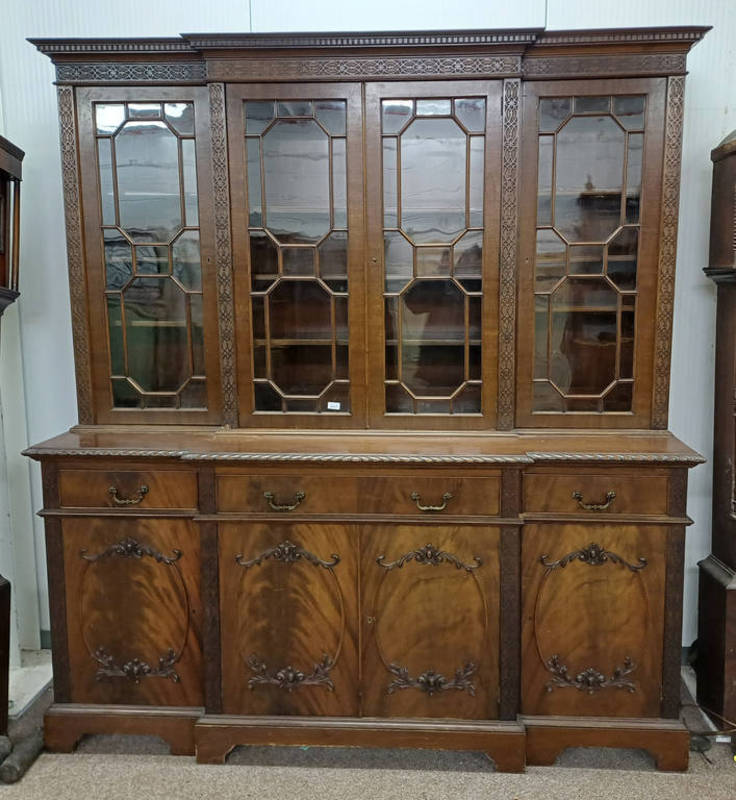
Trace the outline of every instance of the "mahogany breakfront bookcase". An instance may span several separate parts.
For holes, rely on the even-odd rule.
[[[187,35],[174,39],[33,41],[56,65],[80,426],[27,452],[42,462],[56,699],[46,718],[47,747],[67,751],[87,732],[143,732],[161,735],[177,752],[215,763],[242,744],[405,746],[484,750],[503,771],[552,762],[563,748],[575,745],[644,747],[664,770],[686,768],[689,736],[678,720],[682,589],[687,469],[703,460],[666,431],[686,53],[706,28],[558,32],[537,30],[406,33]]]

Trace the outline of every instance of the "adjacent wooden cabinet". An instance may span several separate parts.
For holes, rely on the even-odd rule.
[[[68,751],[85,732],[154,732],[202,762],[220,762],[237,745],[268,744],[428,747],[482,750],[504,771],[552,761],[564,746],[644,746],[664,769],[685,769],[688,734],[677,718],[687,469],[703,460],[666,431],[685,58],[705,28],[624,31],[463,31],[446,33],[193,35],[161,40],[35,40],[56,65],[80,425],[27,451],[42,462],[56,695],[46,720],[47,746]]]

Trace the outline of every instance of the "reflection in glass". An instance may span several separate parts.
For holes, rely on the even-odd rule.
[[[347,228],[347,175],[346,152],[346,140],[342,138],[335,138],[332,142],[332,161],[333,193],[332,200],[334,217],[333,222],[333,228]]]
[[[425,100],[416,100],[416,115],[421,116],[448,115],[451,113],[451,101],[448,99],[429,99]]]
[[[409,100],[384,100],[382,103],[382,132],[385,134],[398,133],[401,129],[411,117],[413,113],[413,101]]]
[[[254,340],[255,411],[287,413],[345,413],[350,411],[348,371],[348,237],[346,123],[347,102],[343,99],[316,100],[302,100],[245,102],[252,289],[252,320]]]
[[[136,278],[124,293],[125,303],[125,325],[128,356],[128,375],[146,392],[177,391],[189,375],[189,360],[181,355],[188,353],[186,294],[167,278]]]
[[[628,130],[642,130],[644,126],[645,96],[619,96],[613,98],[613,112],[616,116],[621,124]]]
[[[274,101],[245,101],[246,135],[257,135],[261,134],[274,118]]]
[[[607,113],[610,109],[610,97],[606,96],[584,96],[575,98],[574,110],[576,114],[581,113]]]
[[[100,135],[112,134],[118,129],[125,119],[125,106],[121,103],[113,104],[97,103],[95,106],[95,111],[96,133]]]
[[[120,295],[116,294],[108,294],[106,298],[107,304],[110,356],[111,362],[110,366],[112,375],[125,375],[125,359],[122,329],[122,321]]]
[[[485,99],[481,98],[461,98],[454,101],[455,114],[459,120],[470,133],[483,133],[485,129]]]
[[[196,156],[194,138],[194,103],[131,102],[126,104],[96,104],[95,111],[106,280],[112,397],[114,408],[205,408],[206,394],[199,243]],[[117,198],[120,228],[115,227]]]
[[[136,273],[140,275],[149,275],[168,274],[169,270],[169,249],[166,245],[161,247],[147,245],[135,246],[135,255]]]
[[[394,228],[398,226],[398,213],[397,174],[397,139],[390,137],[383,137],[383,194],[384,228]]]
[[[469,218],[468,223],[469,227],[481,227],[483,223],[484,159],[484,137],[474,136],[470,138],[469,199]]]
[[[627,291],[636,290],[636,284],[638,239],[638,227],[628,227],[620,230],[608,245],[608,256],[607,275],[619,289]]]
[[[324,125],[330,135],[335,136],[344,136],[346,132],[346,100],[341,100],[332,99],[326,100],[315,101],[314,105],[316,118]]]
[[[306,243],[315,242],[330,230],[329,140],[322,129],[311,119],[280,119],[263,136],[263,155],[268,224],[269,228],[281,242]]]
[[[115,138],[120,217],[120,224],[134,241],[153,241],[168,242],[182,225],[182,214],[179,179],[179,160],[177,138],[163,122],[153,121],[127,122]]]
[[[106,289],[121,289],[131,279],[133,271],[132,250],[128,239],[117,229],[103,229],[106,284]]]
[[[629,134],[628,139],[627,173],[626,178],[625,222],[636,224],[639,220],[640,199],[642,174],[643,134]]]
[[[194,108],[192,103],[168,103],[164,104],[165,120],[172,126],[177,133],[183,136],[194,136]]]
[[[481,304],[484,206],[485,100],[481,98],[420,100],[382,101],[384,255],[386,413],[422,414],[478,414],[481,409],[481,357],[482,319]]]
[[[566,273],[566,245],[554,231],[549,229],[538,229],[537,234],[537,241],[535,267],[535,291],[539,292],[552,290]]]
[[[539,133],[551,133],[557,130],[561,124],[571,114],[571,102],[570,98],[544,98],[539,101]]]
[[[330,340],[332,336],[331,307],[330,294],[313,280],[293,280],[279,282],[269,295],[270,323],[271,339],[325,339]]]
[[[184,185],[185,225],[192,227],[197,227],[199,223],[198,216],[198,201],[195,144],[193,139],[185,139],[181,141],[182,165],[182,174]]]
[[[290,248],[282,248],[283,270],[283,275],[298,276],[307,276],[314,275],[314,262],[315,250],[312,248],[300,248],[292,247]]]
[[[98,139],[98,155],[100,186],[102,221],[102,225],[116,225],[116,220],[114,179],[112,167],[112,146],[110,138]]]
[[[625,134],[610,116],[572,117],[557,135],[557,156],[554,225],[569,241],[604,241],[619,226],[624,157]]]
[[[643,132],[645,104],[644,96],[590,96],[571,98],[544,98],[539,101],[537,247],[535,266],[535,326],[533,408],[535,412],[556,413],[573,412],[596,413],[631,411],[633,393],[635,318],[639,216],[642,176]]]
[[[451,118],[424,118],[414,120],[401,137],[401,180],[402,202],[401,225],[416,243],[449,242],[465,228],[466,190],[466,136]]]
[[[181,234],[175,241],[172,247],[172,271],[175,278],[188,290],[201,291],[202,287],[200,255],[199,231],[188,230]]]

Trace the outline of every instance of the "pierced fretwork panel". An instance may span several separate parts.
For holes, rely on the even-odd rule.
[[[348,374],[348,237],[347,208],[346,101],[341,99],[322,100],[266,100],[244,102],[249,226],[255,410],[260,412],[345,413],[350,411],[350,384]]]
[[[384,99],[381,106],[384,251],[385,349],[385,400],[387,413],[432,414],[481,414],[481,375],[483,216],[486,104],[485,98]]]
[[[202,291],[193,103],[143,102],[95,103],[95,119],[105,271],[105,287],[113,406],[117,408],[162,408],[203,409],[207,406],[204,358]]]
[[[542,98],[538,110],[538,193],[535,274],[535,323],[534,412],[628,412],[632,409],[639,222],[644,134],[645,99],[644,95]]]

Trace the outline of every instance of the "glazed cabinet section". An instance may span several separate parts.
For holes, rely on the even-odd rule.
[[[122,704],[148,706],[203,706],[200,581],[200,541],[198,527],[189,519],[85,517],[63,517],[59,533],[62,538],[69,664],[69,699],[75,703]]]
[[[466,525],[355,525],[244,521],[219,524],[223,712],[228,714],[333,716],[495,718],[498,714],[498,615],[498,530]]]
[[[627,717],[659,717],[661,704],[668,528],[662,525],[620,524],[606,520],[587,523],[528,524],[524,526],[522,542],[522,714]]]

